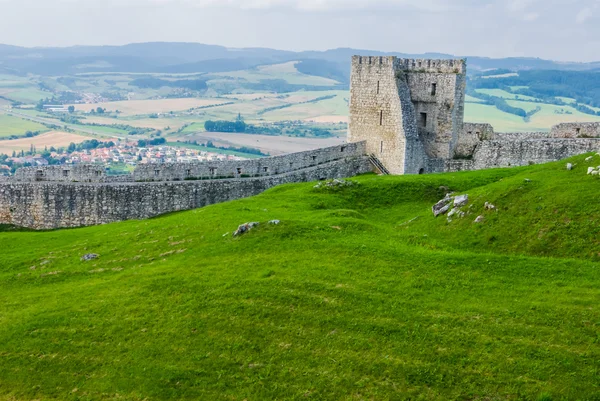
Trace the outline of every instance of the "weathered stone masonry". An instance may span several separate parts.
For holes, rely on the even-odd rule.
[[[186,210],[254,195],[279,184],[348,177],[372,171],[371,159],[380,171],[387,170],[393,174],[419,174],[429,172],[448,172],[524,165],[558,160],[600,148],[600,123],[568,123],[556,125],[550,132],[510,133],[496,133],[490,124],[463,123],[464,112],[466,65],[464,60],[420,60],[354,56],[352,61],[349,132],[347,145],[254,160],[140,165],[131,175],[115,177],[107,176],[102,166],[91,165],[36,167],[20,169],[11,179],[0,178],[0,224],[10,224],[37,229],[48,229],[102,224],[131,219],[143,219],[174,211]]]
[[[249,178],[173,180],[187,174],[187,170],[204,171],[204,166],[150,165],[137,172],[137,177],[154,176],[154,167],[170,176],[162,175],[156,182],[108,182],[111,178],[106,176],[103,182],[90,182],[91,177],[100,179],[93,168],[71,170],[71,182],[67,181],[63,172],[54,168],[31,168],[19,177],[45,177],[37,181],[16,179],[0,182],[0,224],[9,224],[36,229],[47,229],[96,225],[132,219],[143,219],[171,212],[192,209],[208,205],[255,195],[267,189],[280,184],[349,177],[373,171],[365,152],[363,143],[349,145],[338,146],[313,152],[306,152],[278,157],[271,161],[267,159],[251,163],[239,162],[241,166],[273,167],[295,163],[296,168],[286,172]],[[56,174],[57,180],[51,180]],[[303,159],[307,164],[300,164]],[[37,174],[42,169],[43,175]]]
[[[550,133],[537,132],[521,133],[496,133],[490,124],[463,123],[466,75],[466,64],[464,60],[419,60],[384,57],[354,56],[352,62],[350,108],[349,141],[366,141],[368,154],[376,158],[391,174],[412,174],[432,172],[445,172],[524,165],[558,160],[582,153],[599,149],[600,123],[565,123],[553,127]]]

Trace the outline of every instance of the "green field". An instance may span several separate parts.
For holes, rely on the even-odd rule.
[[[387,177],[365,176],[355,179],[357,185],[335,189],[314,189],[311,183],[278,187],[256,197],[151,219],[88,228],[37,233],[6,231],[0,234],[0,373],[0,400],[306,400],[598,400],[600,396],[599,372],[600,348],[600,276],[598,246],[600,212],[596,206],[599,178],[586,175],[587,165],[600,165],[600,156],[587,163],[583,156],[572,159],[577,168],[567,172],[564,162],[521,168],[419,176]],[[465,219],[433,218],[430,207],[449,190],[471,195]],[[262,226],[237,239],[230,235],[240,223],[259,220]],[[98,252],[100,259],[82,263],[81,255]],[[484,210],[485,201],[495,204],[498,212]],[[478,214],[486,217],[481,225],[472,223]],[[272,219],[281,219],[279,226],[265,224]]]
[[[506,99],[517,100],[534,101],[539,99],[525,95],[515,94],[499,89],[477,89],[476,92],[485,94]]]
[[[33,132],[38,131],[44,132],[49,130],[48,128],[41,124],[0,113],[0,138],[4,138],[9,137],[14,135],[19,136],[24,136],[27,131]]]
[[[263,66],[241,71],[214,73],[213,75],[217,76],[230,77],[243,80],[248,82],[257,83],[262,80],[277,79],[281,79],[286,81],[290,84],[304,85],[331,86],[338,84],[335,80],[322,77],[307,75],[299,72],[295,66],[296,62],[289,62],[287,63]]]

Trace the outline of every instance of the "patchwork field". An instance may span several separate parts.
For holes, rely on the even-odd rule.
[[[0,153],[11,155],[13,151],[18,152],[22,150],[26,151],[30,150],[32,144],[38,150],[42,150],[46,147],[65,147],[72,143],[79,143],[91,138],[80,135],[58,131],[50,131],[31,138],[23,138],[12,140],[0,140]]]
[[[0,138],[5,138],[13,135],[17,135],[19,136],[24,135],[28,131],[34,132],[37,131],[48,131],[48,128],[41,124],[0,113]]]
[[[171,111],[180,111],[200,107],[225,103],[225,101],[220,99],[179,98],[181,99],[140,100],[122,101],[88,104],[74,105],[77,111],[89,111],[98,107],[104,108],[108,111],[112,112],[119,110],[123,116],[142,115],[154,113],[167,113]]]
[[[200,133],[192,133],[174,137],[174,140],[206,142],[210,140],[216,144],[225,145],[245,146],[259,149],[265,153],[272,155],[282,154],[333,146],[344,143],[346,139],[345,136],[321,139],[313,138],[302,138],[279,136],[257,135],[230,133],[215,133],[204,132]]]
[[[257,83],[262,80],[277,79],[281,79],[286,81],[291,84],[323,86],[332,86],[339,83],[331,79],[303,74],[298,71],[295,66],[298,62],[287,62],[287,63],[257,67],[254,69],[239,71],[216,73],[212,75],[241,79],[248,82]]]

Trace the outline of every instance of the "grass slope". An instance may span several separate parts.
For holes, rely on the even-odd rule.
[[[390,177],[363,176],[356,179],[358,185],[336,189],[314,189],[312,184],[283,185],[256,197],[149,220],[62,231],[0,233],[0,399],[11,400],[159,400],[358,399],[437,400],[599,400],[600,336],[598,241],[597,177],[586,175],[587,165],[600,164],[600,156],[586,164],[583,156],[574,158],[575,170],[565,171],[564,162],[521,168],[420,176]],[[442,186],[471,196],[469,216],[449,222],[431,215],[430,206],[447,192]],[[230,237],[238,223],[260,221],[262,226],[240,238]],[[90,251],[101,255],[98,260],[83,263],[79,258]],[[498,206],[498,212],[483,211],[486,200]],[[486,215],[484,224],[472,224],[478,214]],[[278,227],[265,224],[269,219],[282,219]]]

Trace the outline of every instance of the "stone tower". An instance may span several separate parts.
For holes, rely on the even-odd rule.
[[[401,59],[394,57],[368,57],[354,56],[352,60],[349,131],[348,142],[367,141],[367,153],[377,157],[391,174],[414,174],[438,171],[444,160],[452,159],[459,134],[463,126],[466,77],[466,64],[464,60],[455,60]]]

